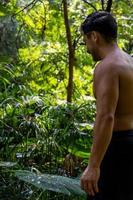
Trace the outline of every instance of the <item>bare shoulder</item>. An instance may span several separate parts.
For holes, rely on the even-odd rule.
[[[99,63],[98,64],[95,68],[94,75],[97,76],[106,75],[110,76],[115,74],[118,75],[119,75],[124,72],[128,69],[131,68],[133,69],[133,57],[132,57],[128,54],[125,52],[121,50],[120,50],[116,52],[112,55],[112,54],[106,58],[104,59]]]
[[[96,66],[94,72],[94,77],[97,78],[95,77],[99,78],[97,77],[101,78],[99,77],[103,78],[103,76],[110,76],[119,75],[120,71],[120,63],[116,63],[115,61],[114,61],[107,60],[103,61],[97,65]]]

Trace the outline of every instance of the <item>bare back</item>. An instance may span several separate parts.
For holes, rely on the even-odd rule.
[[[118,63],[119,68],[117,69],[119,74],[119,97],[115,115],[114,128],[114,130],[118,131],[119,130],[129,130],[133,129],[133,58],[127,54],[123,52],[121,52],[119,56],[119,60],[118,58],[115,59]]]

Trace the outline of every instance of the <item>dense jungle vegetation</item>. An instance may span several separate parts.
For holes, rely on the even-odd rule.
[[[80,189],[79,182],[79,178],[88,161],[92,140],[93,125],[95,117],[95,100],[93,96],[92,86],[93,80],[93,72],[95,64],[83,45],[80,29],[81,24],[87,15],[96,9],[102,9],[101,0],[95,0],[76,0],[1,0],[0,3],[0,200],[58,200],[63,199],[80,200],[85,199],[85,193]],[[118,43],[121,48],[132,55],[133,53],[133,0],[113,0],[112,13],[116,17],[119,29],[118,38]]]

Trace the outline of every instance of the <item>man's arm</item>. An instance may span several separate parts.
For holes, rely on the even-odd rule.
[[[100,167],[101,161],[102,161],[109,144],[112,136],[113,127],[114,123],[114,118],[119,96],[119,81],[118,70],[117,66],[109,66],[109,64],[103,65],[100,64],[96,69],[94,75],[94,89],[95,95],[97,99],[97,112],[94,129],[94,135],[93,142],[89,164],[84,171],[80,180],[81,180],[81,186],[89,195],[93,195],[94,196],[99,190],[98,185],[98,181],[100,177]]]
[[[119,78],[117,68],[117,66],[98,66],[99,70],[95,70],[94,79],[94,87],[97,100],[96,107],[96,111],[97,111],[94,129],[94,133],[93,142],[90,159],[89,162],[89,166],[93,168],[94,167],[100,167],[101,161],[102,161],[109,144],[111,140],[114,122],[114,117],[119,95]]]

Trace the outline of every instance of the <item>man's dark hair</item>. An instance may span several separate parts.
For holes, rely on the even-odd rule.
[[[100,33],[104,38],[107,42],[114,40],[116,41],[117,39],[117,23],[115,19],[109,12],[103,11],[97,11],[93,13],[89,15],[88,15],[84,22],[83,22],[81,26],[81,30],[82,30],[84,34],[86,34],[92,31],[96,31]]]

